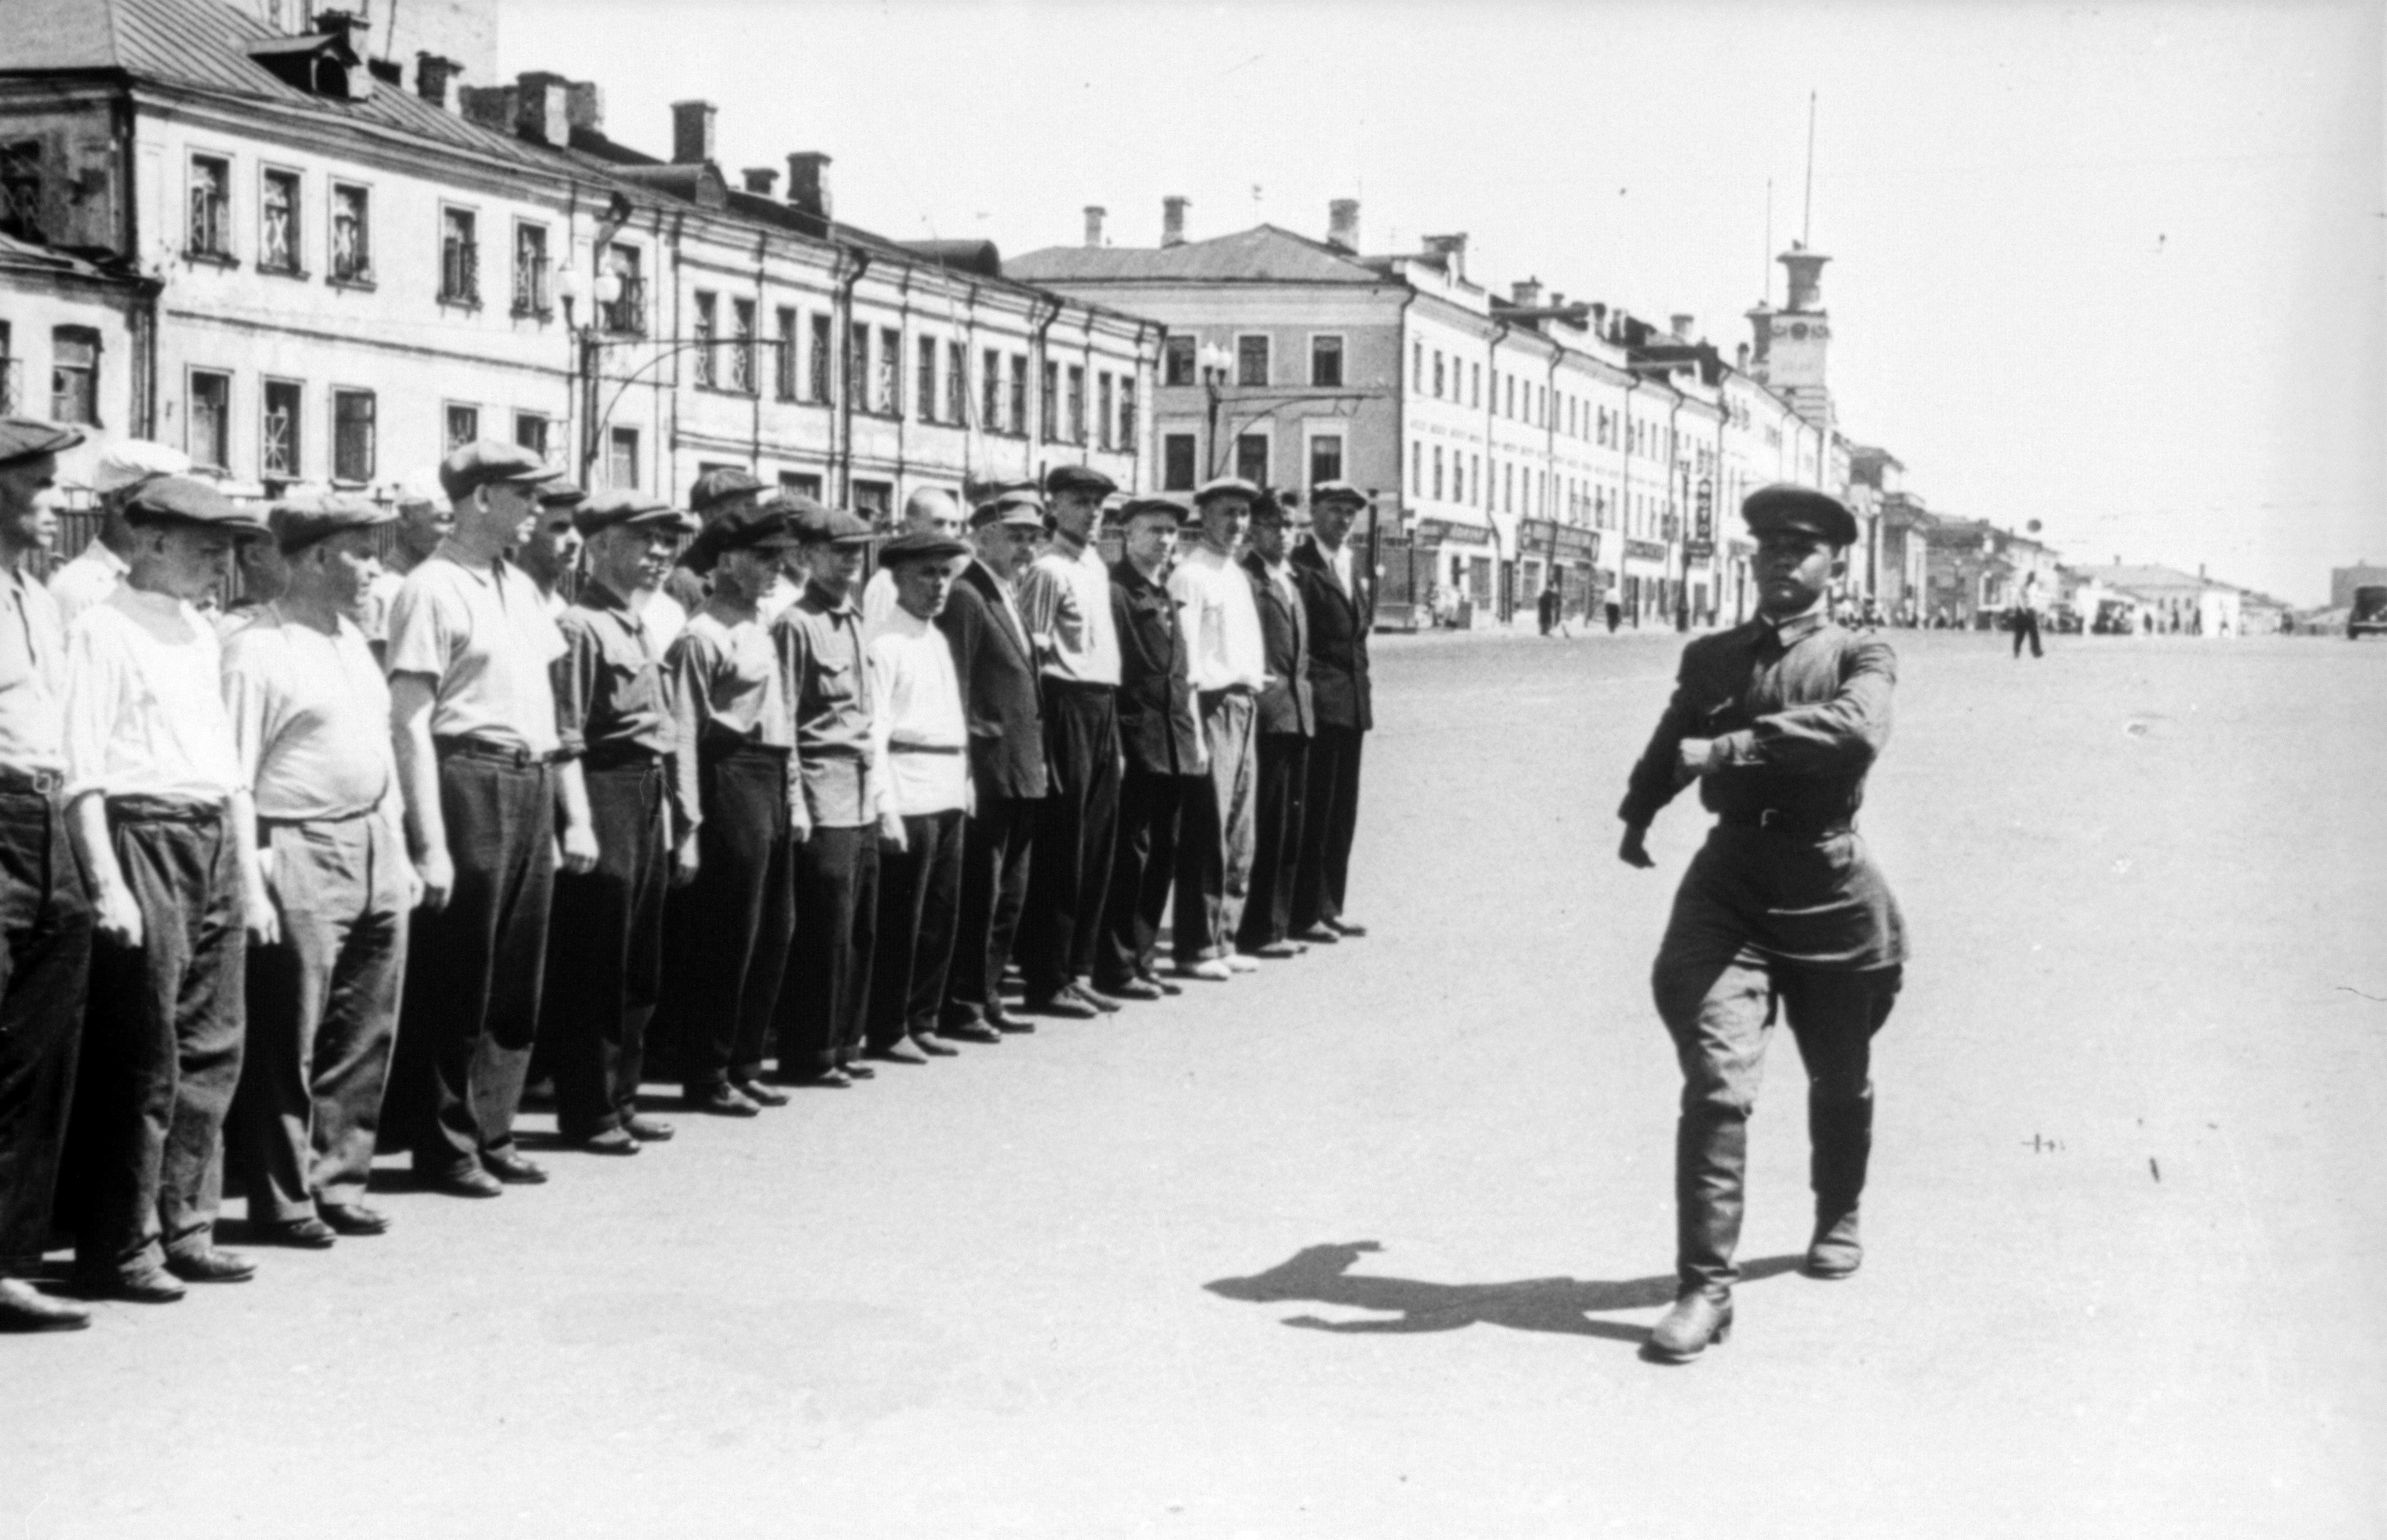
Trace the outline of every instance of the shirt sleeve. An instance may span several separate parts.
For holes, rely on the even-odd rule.
[[[445,675],[452,660],[458,631],[447,598],[433,587],[428,575],[419,571],[404,584],[391,602],[387,623],[387,673],[418,673],[437,679]]]
[[[1059,622],[1064,592],[1063,580],[1041,561],[1032,564],[1018,582],[1015,600],[1029,632],[1030,643],[1041,662],[1051,655],[1055,648],[1054,637]]]
[[[1760,767],[1789,775],[1858,775],[1869,767],[1888,742],[1896,675],[1895,652],[1888,642],[1870,637],[1847,648],[1840,658],[1838,688],[1828,700],[1793,706],[1759,717],[1750,726],[1719,738],[1715,753],[1730,768]]]
[[[579,758],[587,752],[587,727],[597,687],[605,666],[602,644],[593,625],[576,616],[568,614],[557,626],[564,650],[549,665],[552,692],[555,696],[559,754],[565,759]]]
[[[123,688],[125,663],[120,643],[96,625],[79,622],[69,629],[64,717],[65,798],[69,801],[88,793],[106,794],[109,731]]]
[[[274,705],[277,693],[272,688],[272,663],[253,626],[234,635],[234,642],[224,648],[220,670],[224,707],[231,724],[241,784],[253,789],[257,785],[263,760],[278,727]]]
[[[710,688],[713,654],[709,639],[695,631],[683,631],[667,653],[664,666],[668,699],[675,726],[672,792],[681,832],[699,827],[702,820],[699,748],[710,713]]]
[[[910,708],[912,692],[903,666],[902,652],[906,637],[891,633],[883,633],[872,638],[865,652],[863,682],[869,706],[866,770],[872,794],[867,804],[874,816],[891,812],[899,813],[891,776],[878,773],[888,764],[895,725]]]
[[[1676,784],[1675,766],[1679,746],[1700,715],[1699,695],[1690,682],[1693,666],[1690,655],[1686,653],[1672,697],[1642,754],[1629,774],[1627,793],[1619,809],[1618,817],[1630,827],[1647,827],[1682,789]]]

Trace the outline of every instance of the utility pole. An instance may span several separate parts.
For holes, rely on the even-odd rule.
[[[1812,240],[1812,205],[1817,93],[1811,88],[1810,115],[1805,177],[1804,207],[1802,212],[1802,232],[1800,243],[1802,247],[1809,246]]]

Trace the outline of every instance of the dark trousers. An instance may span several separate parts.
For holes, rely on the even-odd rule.
[[[1043,999],[1092,972],[1113,854],[1121,771],[1114,691],[1110,687],[1074,685],[1046,678],[1043,720],[1051,787],[1040,808],[1029,893],[1019,938],[1021,966],[1028,996]]]
[[[240,1077],[245,1024],[246,934],[235,837],[219,810],[160,816],[133,798],[109,806],[110,845],[143,921],[143,944],[130,949],[101,940],[95,945],[69,1161],[87,1176],[87,1206],[77,1221],[77,1267],[88,1275],[133,1274],[159,1266],[167,1256],[201,1254],[209,1247],[222,1192],[222,1126]]]
[[[1355,836],[1364,734],[1356,729],[1320,726],[1308,746],[1299,859],[1290,926],[1295,934],[1344,916],[1350,855]]]
[[[568,1139],[584,1139],[617,1129],[636,1111],[648,1027],[660,997],[663,967],[663,929],[668,863],[664,764],[660,760],[603,766],[584,764],[587,800],[600,851],[597,865],[585,874],[558,873],[549,928],[538,1038],[553,1068],[559,1132]]]
[[[509,1147],[537,1026],[555,871],[555,805],[553,771],[450,752],[440,755],[438,786],[455,884],[443,909],[416,911],[411,925],[399,1036],[393,1069],[394,1121],[410,1143],[415,1170],[435,1175],[477,1167],[480,1152]]]
[[[873,967],[880,877],[878,829],[875,825],[815,829],[795,850],[796,901],[800,916],[778,1003],[779,1061],[783,1069],[801,1073],[832,1067],[853,1060],[862,1045]]]
[[[1284,940],[1291,932],[1302,839],[1309,739],[1299,734],[1258,734],[1255,790],[1256,820],[1254,865],[1246,901],[1235,940],[1239,950],[1249,951]]]
[[[1181,796],[1190,790],[1206,796],[1209,784],[1206,776],[1179,776],[1130,769],[1122,779],[1112,879],[1105,906],[1101,945],[1092,977],[1097,990],[1155,973],[1158,930],[1175,877]]]
[[[910,1035],[928,1035],[938,1028],[954,947],[963,874],[963,813],[956,809],[903,817],[906,844],[901,852],[880,849],[878,915],[867,1017],[867,1041],[872,1048],[887,1047]]]
[[[362,1200],[370,1173],[398,1020],[407,942],[407,858],[401,838],[386,818],[376,813],[346,820],[269,825],[262,839],[281,930],[277,943],[247,951],[248,1023],[242,1075],[226,1130],[228,1156],[246,1186],[251,1221],[284,1222],[315,1217],[317,1198],[349,1205]]]
[[[72,1098],[93,943],[92,916],[81,867],[67,839],[63,811],[53,796],[32,791],[0,791],[0,1279],[36,1276],[47,1237]]]
[[[795,919],[795,850],[789,838],[790,756],[787,751],[747,745],[725,748],[709,741],[701,747],[698,874],[689,886],[673,892],[666,904],[664,976],[658,1027],[674,1049],[675,1068],[685,1088],[695,1092],[759,1075],[768,1051]],[[625,1067],[617,1079],[634,1085],[635,1076]]]
[[[2022,609],[2016,612],[2011,624],[2014,634],[2013,656],[2019,659],[2027,637],[2034,659],[2043,657],[2039,616],[2035,610]]]
[[[1819,1229],[1856,1210],[1864,1185],[1871,1144],[1873,1093],[1869,1074],[1870,1041],[1889,1016],[1902,980],[1902,967],[1828,969],[1781,963],[1746,947],[1719,965],[1711,952],[1663,947],[1653,972],[1653,991],[1685,1075],[1676,1148],[1677,1263],[1680,1288],[1724,1298],[1738,1275],[1732,1260],[1741,1229],[1749,1119],[1759,1092],[1764,1049],[1777,1014],[1787,1016],[1807,1072],[1811,1175]]]
[[[980,789],[975,811],[966,821],[963,836],[963,872],[956,940],[943,1014],[945,1023],[957,1025],[991,1019],[997,1014],[1002,976],[1011,953],[1027,897],[1040,799],[1015,799],[991,795]]]

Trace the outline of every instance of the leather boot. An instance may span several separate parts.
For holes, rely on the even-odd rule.
[[[1743,1183],[1747,1146],[1747,1119],[1704,1105],[1686,1111],[1678,1122],[1677,1171],[1677,1268],[1682,1294],[1701,1290],[1727,1298],[1737,1275],[1733,1260],[1740,1234],[1744,1210]]]
[[[1803,1269],[1808,1277],[1823,1280],[1843,1280],[1858,1270],[1863,1255],[1859,1236],[1859,1214],[1854,1205],[1837,1214],[1819,1209],[1815,1232],[1805,1256]]]
[[[1700,1355],[1711,1343],[1723,1344],[1728,1340],[1733,1318],[1732,1305],[1728,1294],[1720,1299],[1705,1290],[1685,1293],[1652,1331],[1643,1349],[1644,1356],[1654,1361],[1677,1364],[1689,1362]]]
[[[1867,1173],[1872,1135],[1873,1102],[1871,1086],[1867,1083],[1854,1095],[1827,1096],[1820,1084],[1810,1089],[1811,1179],[1815,1199],[1816,1226],[1802,1269],[1812,1278],[1836,1280],[1852,1276],[1862,1263],[1858,1212]]]

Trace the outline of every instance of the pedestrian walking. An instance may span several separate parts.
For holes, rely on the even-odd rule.
[[[1629,779],[1619,858],[1647,869],[1646,830],[1659,811],[1692,781],[1718,820],[1684,877],[1653,970],[1653,992],[1684,1075],[1676,1153],[1678,1300],[1650,1335],[1645,1351],[1661,1361],[1686,1362],[1730,1331],[1749,1117],[1776,1005],[1787,1018],[1806,1068],[1815,1224],[1804,1265],[1812,1277],[1846,1278],[1861,1262],[1858,1213],[1872,1139],[1871,1040],[1888,1019],[1901,985],[1906,947],[1898,905],[1853,827],[1867,773],[1888,740],[1896,659],[1887,641],[1841,629],[1828,617],[1826,588],[1844,574],[1856,522],[1834,498],[1779,485],[1751,494],[1742,514],[1756,540],[1757,618],[1686,646],[1672,701]]]
[[[565,645],[537,584],[503,555],[538,508],[537,492],[559,478],[532,450],[483,439],[451,452],[438,473],[457,522],[440,549],[410,574],[390,611],[388,657],[393,740],[423,899],[412,919],[389,1119],[404,1136],[420,1183],[454,1196],[497,1197],[504,1185],[543,1183],[545,1170],[519,1152],[512,1133],[540,1011],[546,943],[556,871],[587,872],[598,855],[580,766],[557,760],[561,740],[549,670]]]
[[[1168,560],[1189,511],[1173,498],[1156,497],[1130,500],[1121,511],[1123,555],[1110,569],[1114,625],[1122,652],[1118,716],[1124,763],[1113,868],[1093,979],[1096,991],[1110,998],[1147,1000],[1182,991],[1162,977],[1156,958],[1159,928],[1175,878],[1182,805],[1189,791],[1209,794],[1202,734],[1191,677],[1187,639],[1177,604],[1165,586]]]
[[[1623,618],[1623,606],[1611,589],[1604,603],[1604,616],[1608,632],[1612,635],[1618,631]]]
[[[243,978],[248,937],[274,940],[277,922],[256,860],[254,807],[221,693],[219,640],[194,602],[226,579],[234,543],[268,533],[203,481],[170,475],[141,484],[122,508],[132,536],[122,584],[69,627],[65,703],[65,792],[73,840],[90,885],[97,930],[69,1161],[88,1175],[87,1205],[77,1217],[75,1272],[91,1293],[145,1304],[180,1298],[183,1281],[230,1282],[249,1278],[255,1264],[212,1243],[222,1188],[222,1125],[239,1079],[246,1019]]]
[[[1295,939],[1313,943],[1365,936],[1366,928],[1346,915],[1348,872],[1355,837],[1364,738],[1373,726],[1368,645],[1375,611],[1372,579],[1364,579],[1348,541],[1357,514],[1368,506],[1366,495],[1346,482],[1330,481],[1312,490],[1312,536],[1295,549],[1290,562],[1301,575],[1310,642],[1309,665],[1316,729],[1310,743],[1299,863],[1290,924]]]
[[[240,1082],[227,1125],[228,1161],[246,1187],[253,1239],[320,1249],[342,1235],[375,1235],[387,1229],[387,1218],[365,1202],[396,1030],[417,876],[406,854],[403,809],[389,731],[389,693],[355,615],[376,571],[375,532],[398,515],[360,498],[313,495],[277,503],[268,518],[285,574],[284,590],[224,642],[221,686],[244,777],[252,788],[266,889],[276,912],[279,935],[247,952],[247,1030]]]
[[[2027,637],[2034,659],[2042,658],[2040,612],[2042,603],[2042,596],[2035,571],[2026,574],[2017,595],[2010,623],[2014,635],[2013,658],[2019,660]]]
[[[1539,634],[1547,637],[1560,625],[1561,598],[1555,583],[1543,587],[1536,601]]]
[[[1044,525],[1043,501],[1031,488],[1002,493],[972,511],[973,557],[963,565],[936,623],[951,644],[967,716],[972,802],[963,831],[963,877],[955,944],[941,1033],[968,1041],[985,1030],[1030,1032],[1034,1024],[1006,1010],[1000,989],[1026,902],[1038,811],[1047,786],[1036,658],[1014,585]]]
[[[1315,725],[1307,607],[1290,557],[1289,514],[1273,495],[1264,490],[1253,502],[1244,568],[1250,580],[1263,642],[1267,683],[1254,701],[1254,857],[1247,898],[1234,938],[1235,950],[1245,956],[1278,959],[1300,955],[1307,947],[1291,937],[1303,826],[1308,755]]]
[[[1181,811],[1172,942],[1177,972],[1215,982],[1259,966],[1232,950],[1251,877],[1256,832],[1253,745],[1255,699],[1268,683],[1264,643],[1251,582],[1232,559],[1259,488],[1238,477],[1207,482],[1194,496],[1198,542],[1183,555],[1168,578],[1168,591],[1179,606],[1188,638],[1189,668],[1202,720],[1209,793],[1192,797]]]
[[[1053,541],[1020,581],[1019,604],[1040,657],[1049,789],[1040,808],[1029,894],[1018,942],[1027,1009],[1034,1014],[1085,1019],[1118,1009],[1117,1001],[1090,988],[1114,852],[1120,772],[1116,695],[1120,675],[1119,647],[1111,607],[1110,574],[1093,546],[1105,499],[1116,489],[1109,476],[1083,465],[1063,465],[1049,472],[1045,483]]]
[[[83,442],[80,432],[23,418],[0,418],[0,1332],[82,1329],[89,1324],[89,1311],[34,1291],[50,1230],[82,1030],[93,929],[82,866],[72,854],[63,798],[66,636],[54,596],[22,568],[26,557],[44,548],[59,454]]]

